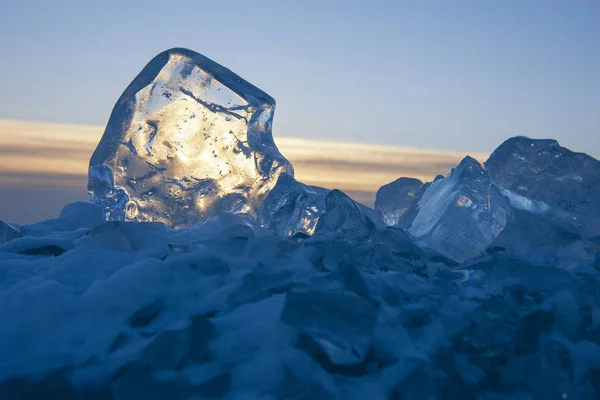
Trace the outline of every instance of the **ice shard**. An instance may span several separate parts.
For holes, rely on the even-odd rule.
[[[336,237],[348,240],[365,240],[375,229],[378,221],[372,220],[379,217],[376,212],[368,207],[356,202],[339,190],[330,190],[314,186],[309,186],[297,181],[288,174],[281,174],[277,183],[264,201],[260,210],[258,219],[261,225],[280,236],[295,236],[301,238],[305,238],[317,233],[331,237]]]
[[[490,181],[486,172],[476,160],[466,156],[457,167],[445,178],[433,182],[423,194],[418,203],[418,211],[408,230],[418,241],[459,262],[477,256],[482,253],[504,228],[510,211],[508,201]]]
[[[389,226],[395,226],[400,224],[402,216],[413,206],[418,202],[423,184],[419,179],[402,177],[394,181],[381,187],[376,193],[375,208],[381,212],[382,218],[385,224]]]
[[[411,228],[410,227],[419,210],[419,201],[429,186],[434,182],[444,178],[442,175],[437,175],[433,182],[422,183],[419,179],[403,177],[381,187],[376,194],[375,208],[378,213],[383,225],[398,227],[405,229]]]
[[[317,222],[315,229],[315,234],[321,235],[329,239],[335,238],[350,241],[355,241],[359,242],[369,239],[376,229],[375,223],[362,211],[360,206],[344,193],[339,190],[333,190],[325,195],[325,210]]]
[[[319,193],[312,188],[297,181],[291,176],[285,173],[280,175],[276,184],[262,204],[259,214],[259,221],[262,226],[272,231],[281,236],[295,236],[299,234],[305,236],[312,236],[320,216],[325,212],[325,194]]]
[[[0,244],[21,237],[21,230],[18,228],[1,220],[0,221]]]
[[[271,131],[275,102],[273,98],[224,67],[197,53],[186,49],[171,49],[156,56],[129,85],[115,105],[103,136],[90,161],[88,190],[91,200],[103,207],[106,220],[158,221],[173,227],[192,225],[220,212],[244,214],[255,216],[262,202],[283,172],[293,176],[293,168],[277,149]]]
[[[486,162],[485,166],[493,183],[497,185],[510,200],[511,206],[524,211],[538,214],[569,231],[585,237],[592,237],[600,234],[600,161],[582,153],[576,153],[560,146],[557,141],[548,139],[538,140],[525,137],[515,137],[507,140],[495,150]]]

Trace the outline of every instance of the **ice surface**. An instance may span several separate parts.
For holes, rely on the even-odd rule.
[[[510,212],[508,201],[490,181],[485,171],[477,161],[470,157],[465,157],[457,167],[445,178],[434,182],[427,188],[418,202],[418,211],[408,230],[416,239],[441,253],[459,262],[481,254],[503,230]]]
[[[281,316],[283,321],[309,337],[319,346],[333,364],[344,365],[361,364],[364,360],[371,344],[373,330],[377,320],[376,306],[368,301],[352,293],[310,290],[287,292],[285,307]]]
[[[537,140],[524,137],[516,137],[508,140],[492,153],[483,170],[473,159],[470,165],[478,173],[463,175],[460,185],[472,186],[475,196],[459,194],[454,188],[456,171],[446,178],[422,185],[417,180],[402,178],[382,187],[378,192],[376,206],[382,214],[387,225],[396,226],[406,229],[423,243],[458,261],[462,261],[479,254],[488,247],[508,250],[512,254],[535,261],[577,262],[594,256],[590,239],[600,234],[600,162],[584,154],[574,153],[560,146],[553,140]],[[472,218],[466,218],[456,211],[473,210]],[[492,211],[486,210],[487,198]],[[438,225],[444,215],[448,220]],[[505,226],[506,230],[496,239]],[[449,215],[456,215],[454,221]]]
[[[566,229],[584,237],[592,237],[600,234],[600,161],[581,153],[575,153],[561,146],[554,140],[542,140],[523,137],[514,137],[506,141],[495,150],[485,164],[491,179],[510,200],[511,206],[531,212],[540,214]]]
[[[375,208],[379,215],[383,225],[399,227],[408,230],[419,211],[419,201],[427,189],[432,183],[444,178],[442,175],[437,175],[433,182],[429,182],[423,183],[417,179],[404,177],[400,178],[395,181],[381,187],[376,194]]]
[[[344,193],[338,190],[331,190],[325,197],[325,210],[323,214],[319,219],[315,228],[316,234],[323,235],[329,239],[338,238],[350,241],[362,241],[366,240],[372,235],[376,228],[374,222],[367,216],[363,212],[360,206]]]
[[[116,221],[103,223],[98,206],[77,203],[67,206],[58,218],[22,228],[23,236],[0,245],[0,399],[39,398],[237,398],[261,398],[266,392],[273,398],[301,398],[306,395],[329,398],[465,398],[560,398],[565,394],[573,400],[599,397],[600,313],[599,277],[593,261],[569,265],[516,257],[511,249],[484,254],[459,265],[416,245],[402,228],[375,229],[356,204],[337,190],[326,193],[326,207],[318,222],[326,228],[321,235],[318,226],[311,240],[296,240],[262,228],[251,217],[223,214],[194,226],[172,230],[159,223]],[[51,246],[61,246],[60,254],[29,251]],[[456,180],[451,188],[473,188],[462,184],[455,172],[448,176]],[[467,161],[462,177],[470,173]],[[539,215],[518,209],[527,216]]]
[[[21,232],[20,229],[12,225],[7,223],[0,220],[0,243],[4,243],[21,236]]]
[[[318,193],[312,188],[297,181],[290,175],[283,173],[279,177],[275,186],[264,201],[259,213],[259,220],[261,225],[282,236],[293,236],[300,234],[311,237],[315,230],[319,218],[325,211],[325,193]]]
[[[281,174],[276,185],[271,191],[263,203],[259,213],[259,221],[262,226],[282,236],[294,236],[298,238],[307,238],[317,233],[330,237],[340,237],[347,240],[364,239],[378,226],[382,225],[378,213],[374,210],[356,202],[339,190],[328,190],[323,188],[305,185],[297,181],[288,174]]]
[[[272,138],[271,128],[275,105],[274,99],[227,69],[199,54],[185,49],[171,49],[156,56],[129,85],[115,105],[104,134],[90,161],[88,189],[92,200],[101,205],[107,220],[158,221],[173,227],[188,226],[221,212],[255,215],[264,199],[283,171],[293,176],[292,166],[279,152]]]
[[[506,141],[493,152],[483,169],[474,161],[470,163],[475,174],[463,175],[460,185],[472,186],[475,196],[459,194],[454,188],[456,171],[446,178],[421,185],[419,180],[401,178],[379,189],[375,206],[382,213],[385,224],[406,229],[424,244],[458,261],[462,261],[479,254],[488,247],[506,249],[512,254],[537,262],[577,262],[595,257],[592,238],[600,236],[600,162],[585,154],[575,153],[562,147],[554,140],[543,140],[515,137]],[[472,218],[464,218],[458,210],[472,210]],[[488,197],[492,214],[486,207]],[[442,216],[449,219],[444,223]],[[454,220],[449,215],[457,216]]]
[[[400,220],[404,213],[417,203],[420,197],[420,190],[423,186],[423,182],[417,179],[403,177],[383,186],[377,191],[375,204],[375,208],[382,213],[384,223],[389,226],[400,225]]]
[[[593,255],[589,251],[587,242],[579,235],[552,220],[531,212],[518,209],[513,209],[505,227],[501,234],[490,244],[490,251],[505,251],[520,258],[542,263],[559,263],[566,265],[571,262],[577,262],[590,259]]]

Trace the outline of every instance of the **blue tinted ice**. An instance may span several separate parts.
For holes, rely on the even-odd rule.
[[[286,323],[312,339],[328,357],[333,364],[344,365],[359,364],[363,361],[372,343],[372,333],[377,321],[377,306],[350,292],[345,293],[312,289],[305,290],[291,291],[286,294],[286,302],[282,314],[282,320]]]
[[[401,227],[407,230],[422,243],[458,261],[463,261],[479,254],[489,246],[500,247],[519,257],[538,262],[582,260],[594,252],[594,243],[589,241],[600,233],[600,162],[585,154],[573,152],[560,146],[555,140],[539,140],[514,136],[496,149],[482,168],[475,160],[467,158],[446,178],[422,185],[415,179],[401,178],[379,189],[375,205],[388,225]]]
[[[4,243],[21,236],[21,230],[16,227],[0,220],[0,243]]]
[[[102,205],[107,220],[160,221],[172,227],[194,224],[220,212],[254,215],[282,172],[293,175],[292,166],[279,152],[273,140],[271,129],[275,103],[274,99],[229,70],[199,54],[185,49],[171,49],[156,56],[131,83],[115,105],[104,134],[90,161],[88,190],[92,201]]]
[[[0,225],[0,399],[142,398],[147,399],[269,398],[302,399],[600,399],[600,162],[562,148],[554,141],[512,138],[497,149],[484,167],[468,156],[446,176],[427,183],[403,177],[379,189],[374,211],[339,191],[304,185],[293,178],[291,167],[276,149],[269,130],[275,101],[237,76],[192,51],[174,49],[160,55],[147,66],[120,99],[90,166],[90,195],[97,204],[77,201],[64,207],[59,217],[31,225]],[[106,221],[104,217],[117,220],[160,221],[182,229],[169,229],[162,223]]]
[[[403,177],[383,186],[377,191],[375,204],[375,208],[381,212],[384,223],[389,226],[401,225],[401,217],[412,207],[417,203],[422,193],[420,190],[423,186],[423,182],[417,179]]]
[[[459,262],[481,254],[503,229],[510,211],[508,201],[490,181],[485,171],[477,161],[470,157],[466,157],[461,162],[449,175],[444,178],[431,183],[418,202],[418,212],[408,230],[418,241]]]
[[[258,215],[258,219],[262,226],[281,236],[298,236],[307,237],[317,233],[331,237],[341,238],[347,240],[366,239],[375,228],[375,224],[367,214],[376,211],[356,202],[339,190],[328,190],[323,188],[308,186],[297,181],[288,174],[281,174],[277,183],[264,201]]]
[[[570,261],[586,260],[593,256],[593,244],[588,251],[579,235],[567,229],[554,221],[539,214],[513,208],[511,214],[503,231],[491,244],[490,253],[499,250],[506,251],[511,255],[537,263],[551,263],[559,260],[563,266]]]
[[[360,206],[344,193],[338,190],[331,190],[325,197],[325,211],[318,221],[315,229],[315,233],[325,236],[330,239],[334,238],[351,241],[362,241],[368,239],[375,230],[375,225],[371,219],[362,211]]]
[[[290,175],[284,173],[281,174],[275,186],[264,201],[259,213],[259,221],[262,226],[276,233],[281,236],[293,236],[299,234],[310,236],[314,233],[319,218],[325,210],[325,194],[319,193],[312,188],[297,181]]]
[[[581,153],[576,153],[562,147],[554,140],[539,140],[522,137],[514,137],[506,141],[495,150],[485,164],[487,170],[493,183],[497,185],[510,200],[511,206],[529,212],[539,214],[568,230],[586,237],[600,235],[600,161]]]

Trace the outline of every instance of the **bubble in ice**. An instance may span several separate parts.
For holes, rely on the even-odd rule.
[[[186,49],[172,49],[155,56],[126,89],[114,107],[103,136],[90,161],[88,189],[91,200],[103,207],[106,220],[158,221],[174,227],[190,225],[222,212],[254,215],[282,172],[293,176],[293,167],[278,150],[272,136],[272,123],[275,107],[274,99],[228,69],[197,53]]]

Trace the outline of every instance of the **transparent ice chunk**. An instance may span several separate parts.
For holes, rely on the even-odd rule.
[[[433,182],[422,183],[419,179],[402,177],[395,181],[381,187],[377,192],[375,205],[376,209],[379,213],[381,220],[384,225],[398,227],[402,228],[406,230],[410,227],[419,210],[418,203],[423,194],[432,183],[444,178],[442,175],[437,175]]]
[[[389,226],[400,225],[400,220],[403,215],[409,209],[417,203],[422,193],[420,190],[423,186],[423,182],[414,178],[403,177],[383,186],[377,191],[375,203],[375,208],[381,212],[384,223]]]
[[[447,177],[433,182],[424,193],[418,203],[418,212],[408,231],[419,241],[447,256],[460,262],[481,254],[489,245],[504,229],[510,211],[508,201],[490,181],[485,171],[475,159],[467,156],[461,162]]]
[[[271,191],[263,203],[259,215],[259,221],[262,226],[276,233],[281,236],[293,236],[299,234],[310,236],[314,233],[319,218],[325,210],[325,193],[318,193],[312,188],[297,181],[290,175],[283,173],[279,177],[276,185]]]
[[[356,202],[339,190],[330,190],[314,186],[308,186],[297,181],[288,174],[281,174],[276,185],[271,191],[263,203],[259,213],[259,221],[262,226],[281,236],[309,237],[317,233],[322,235],[340,237],[346,240],[366,239],[375,228],[375,224],[368,215],[378,216],[374,210]]]
[[[115,105],[103,136],[90,161],[88,188],[91,200],[101,205],[107,220],[159,221],[174,227],[194,224],[220,212],[255,215],[262,202],[283,171],[293,176],[292,166],[279,152],[273,140],[271,131],[275,102],[270,96],[222,66],[199,54],[185,49],[171,49],[156,56],[130,84]]]
[[[360,206],[344,193],[338,190],[331,190],[325,197],[325,211],[318,221],[315,229],[315,233],[331,239],[336,238],[351,241],[363,241],[369,238],[373,234],[376,229],[374,222],[363,212]]]

